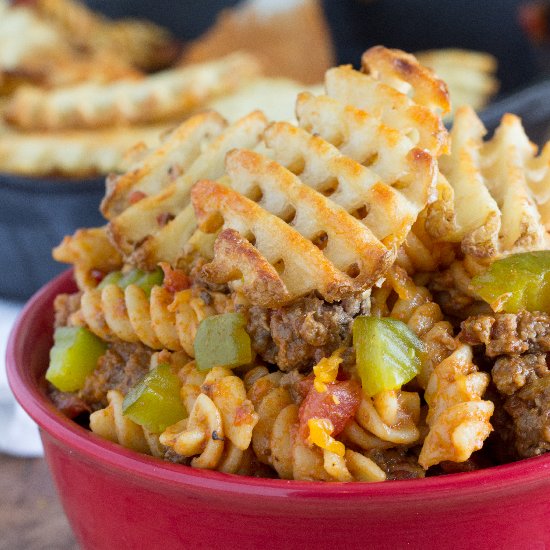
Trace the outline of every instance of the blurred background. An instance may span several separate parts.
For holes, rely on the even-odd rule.
[[[145,17],[170,29],[183,41],[188,59],[200,60],[221,54],[229,49],[245,48],[271,56],[271,63],[281,63],[268,68],[279,75],[298,78],[307,83],[320,81],[324,70],[332,63],[357,65],[364,50],[372,45],[381,44],[410,52],[446,48],[460,48],[493,54],[498,62],[497,76],[501,94],[515,90],[548,73],[550,62],[548,58],[548,29],[549,3],[542,0],[501,0],[490,2],[471,0],[295,0],[256,0],[240,2],[236,0],[206,0],[201,2],[162,0],[153,3],[128,0],[86,0],[89,6],[112,17]],[[289,57],[279,59],[274,50],[285,47]],[[316,41],[314,49],[301,49],[314,37]],[[257,31],[265,26],[271,26],[269,35]],[[285,45],[279,39],[286,36]],[[301,70],[295,73],[294,65]]]
[[[377,43],[414,53],[448,82],[454,107],[465,102],[474,106],[490,131],[507,110],[521,115],[529,137],[540,145],[549,138],[550,121],[550,0],[539,0],[200,0],[158,0],[154,2],[133,0],[34,0],[0,1],[0,292],[0,484],[4,498],[0,502],[0,549],[77,548],[40,457],[41,447],[36,428],[13,400],[7,385],[3,360],[9,331],[24,302],[43,284],[67,267],[52,260],[51,249],[77,228],[105,224],[99,209],[107,174],[125,169],[125,150],[134,143],[154,144],[159,134],[196,110],[214,107],[230,120],[258,106],[273,118],[292,118],[295,93],[304,88],[319,90],[326,69],[338,63],[360,66],[361,52]],[[27,102],[29,87],[40,96],[91,84],[97,95],[116,82],[145,82],[160,71],[168,71],[168,77],[177,79],[182,68],[213,62],[235,51],[252,53],[261,68],[253,77],[215,87],[194,103],[192,109],[156,119],[118,120],[112,127],[50,114],[39,124]],[[143,27],[116,27],[116,22],[137,17],[159,26],[144,32]]]

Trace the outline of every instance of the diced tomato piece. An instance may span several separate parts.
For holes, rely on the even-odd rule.
[[[327,391],[323,392],[319,392],[314,388],[312,384],[307,395],[299,408],[299,428],[301,436],[305,439],[309,436],[308,420],[312,418],[325,418],[331,421],[334,427],[332,434],[333,437],[341,433],[350,419],[354,417],[361,400],[361,388],[359,384],[351,379],[346,381],[338,382],[327,384]]]
[[[185,272],[179,269],[173,269],[167,262],[161,262],[158,264],[164,272],[163,286],[170,292],[176,292],[187,289],[191,286],[191,280],[185,273]]]
[[[104,272],[98,269],[93,269],[90,271],[90,275],[96,282],[98,284],[103,280],[105,276]]]
[[[314,377],[313,373],[306,377],[300,380],[294,384],[293,388],[300,396],[303,400],[307,396],[309,392],[313,387],[315,377]]]

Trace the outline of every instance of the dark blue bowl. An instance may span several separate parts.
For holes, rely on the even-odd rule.
[[[0,297],[14,300],[26,300],[42,285],[67,268],[67,266],[54,261],[51,254],[52,248],[59,244],[65,235],[71,234],[80,227],[93,227],[103,225],[105,221],[99,211],[99,206],[105,191],[105,176],[79,180],[48,177],[33,178],[0,173]]]

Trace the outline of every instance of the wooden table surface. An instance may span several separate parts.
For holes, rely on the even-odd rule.
[[[42,458],[24,459],[0,454],[0,550],[75,550],[79,548],[62,509],[46,464]]]

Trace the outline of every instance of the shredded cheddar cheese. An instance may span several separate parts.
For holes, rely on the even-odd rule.
[[[314,383],[315,390],[320,393],[327,391],[326,383],[331,383],[335,381],[338,373],[338,369],[342,359],[340,356],[344,348],[338,348],[330,357],[321,359],[313,368],[314,376],[315,376]]]
[[[334,439],[331,435],[334,429],[332,422],[328,419],[324,418],[312,418],[308,420],[309,434],[307,442],[313,444],[321,448],[334,453],[341,457],[343,457],[345,453],[345,447],[343,443]]]

